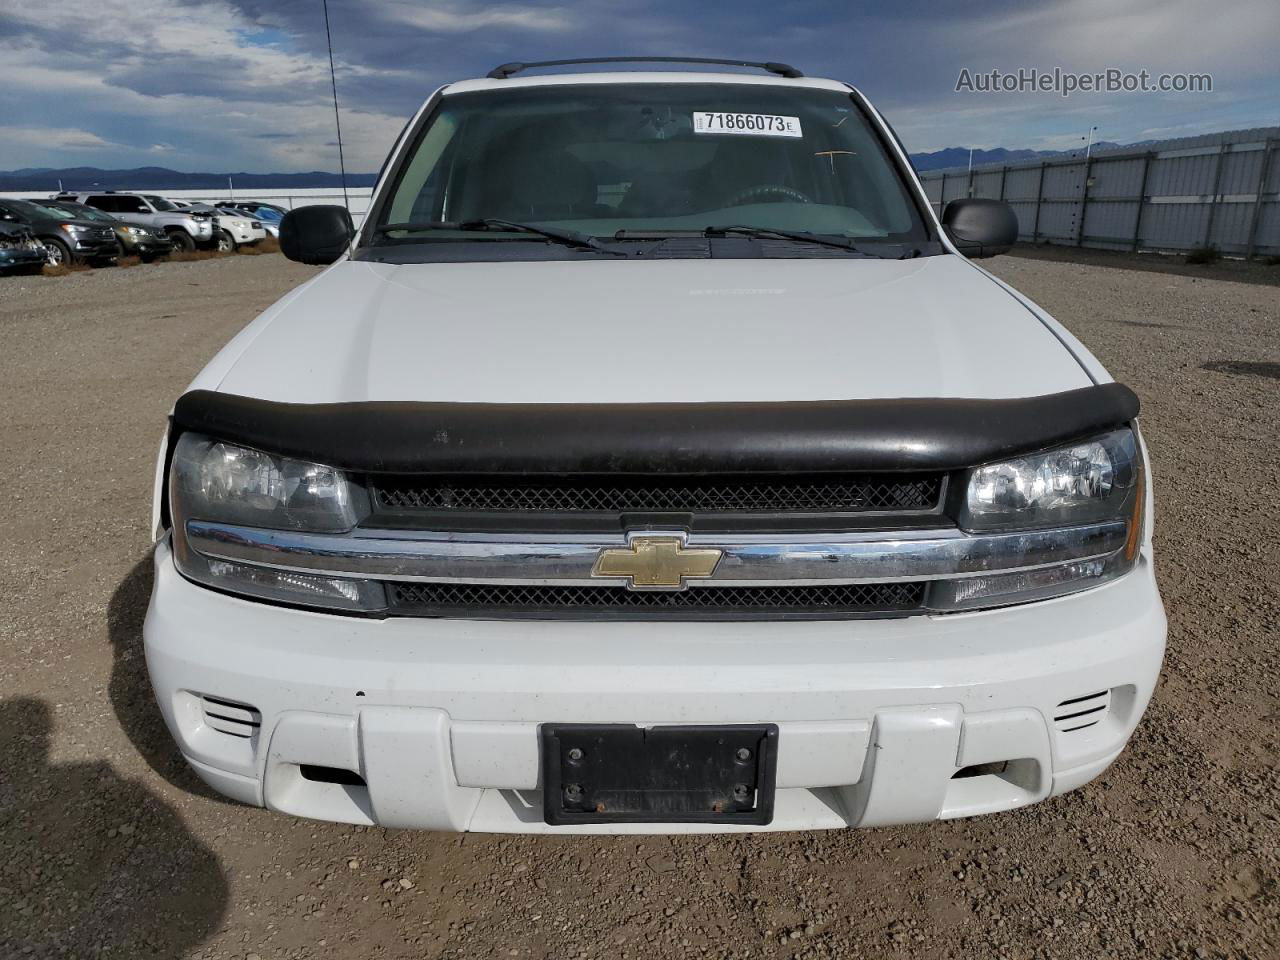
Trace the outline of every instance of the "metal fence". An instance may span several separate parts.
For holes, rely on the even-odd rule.
[[[1018,216],[1021,241],[1132,251],[1182,252],[1211,245],[1226,255],[1247,257],[1280,255],[1280,127],[1222,133],[1098,152],[1087,158],[1077,157],[925,172],[920,175],[930,201],[939,213],[948,201],[962,197],[985,197],[1006,200]]]

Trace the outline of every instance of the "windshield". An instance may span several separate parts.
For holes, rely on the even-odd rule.
[[[114,218],[109,215],[90,207],[71,207],[56,203],[40,204],[40,206],[54,217],[67,217],[85,220],[115,221]]]
[[[381,204],[375,225],[453,223],[496,219],[544,225],[604,238],[664,231],[700,232],[710,227],[745,226],[874,241],[908,242],[927,238],[918,212],[878,136],[850,94],[813,88],[725,83],[636,83],[534,87],[446,96],[401,163],[387,201]],[[415,238],[448,239],[454,233],[445,227]],[[498,229],[484,236],[511,240]],[[399,232],[399,239],[415,239],[412,230]]]
[[[163,212],[174,211],[179,209],[176,205],[165,199],[159,196],[145,195],[144,197],[152,206],[155,210]]]

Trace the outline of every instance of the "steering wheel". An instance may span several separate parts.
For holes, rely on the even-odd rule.
[[[756,202],[773,202],[790,201],[802,203],[813,203],[812,199],[801,191],[784,185],[768,184],[762,184],[740,190],[727,199],[724,205],[730,207]],[[768,197],[774,198],[771,200],[764,200]]]

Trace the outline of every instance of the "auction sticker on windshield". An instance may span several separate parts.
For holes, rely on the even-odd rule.
[[[736,134],[798,138],[803,136],[799,117],[747,113],[693,112],[693,129],[695,133],[706,134]]]

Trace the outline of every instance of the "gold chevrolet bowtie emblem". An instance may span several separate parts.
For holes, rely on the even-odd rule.
[[[685,548],[681,537],[633,537],[627,547],[602,550],[592,571],[593,576],[628,577],[628,589],[679,589],[685,586],[686,577],[711,577],[723,553],[717,549]]]

